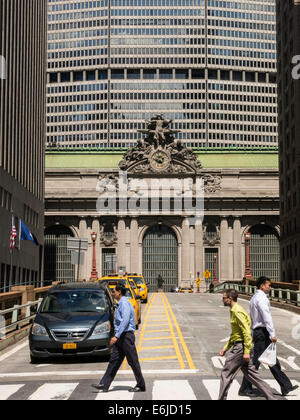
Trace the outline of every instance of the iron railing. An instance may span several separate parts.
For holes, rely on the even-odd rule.
[[[36,314],[32,314],[32,307],[36,307],[38,309],[43,299],[42,297],[36,301],[30,302],[30,301],[25,304],[21,305],[15,305],[11,308],[0,311],[0,323],[0,339],[3,339],[7,333],[10,333],[16,330],[19,330],[26,325],[27,325],[35,318]],[[6,326],[6,319],[8,314],[12,314],[11,318],[9,318],[9,322]]]
[[[296,291],[288,289],[272,288],[269,296],[270,300],[273,300],[279,302],[286,303],[297,306],[300,306],[300,291]],[[235,289],[240,293],[245,295],[252,296],[257,290],[256,286],[236,284],[228,282],[224,282],[214,287],[214,292],[218,292],[223,291],[226,289]]]

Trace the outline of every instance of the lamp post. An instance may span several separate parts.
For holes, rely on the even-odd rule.
[[[98,273],[96,267],[96,244],[97,234],[96,232],[92,232],[91,235],[91,237],[93,244],[92,243],[93,249],[92,266],[92,268],[90,280],[98,280]]]
[[[246,252],[245,271],[245,276],[243,276],[247,279],[245,280],[252,279],[252,274],[250,266],[250,251],[249,253],[250,243],[251,234],[248,230],[245,234],[245,246]]]

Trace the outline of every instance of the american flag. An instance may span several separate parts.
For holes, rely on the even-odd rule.
[[[17,231],[15,225],[14,217],[12,217],[12,225],[10,237],[10,251],[12,251],[15,247],[15,239],[17,236]]]

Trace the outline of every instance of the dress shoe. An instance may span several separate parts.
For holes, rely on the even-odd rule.
[[[109,388],[101,384],[92,384],[91,386],[99,391],[104,392],[108,392]]]
[[[296,385],[294,386],[288,390],[282,390],[282,396],[285,396],[289,394],[290,392],[295,390],[299,388],[299,387],[300,386]]]
[[[128,391],[131,392],[135,392],[133,393],[138,392],[145,392],[146,390],[137,386],[134,387],[129,389]]]
[[[254,398],[264,396],[259,392],[261,391],[254,389],[250,389],[252,390],[239,391],[238,394],[239,396],[243,396],[250,397]]]

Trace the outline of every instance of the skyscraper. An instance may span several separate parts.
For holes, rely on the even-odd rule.
[[[7,290],[9,285],[38,283],[40,277],[42,248],[23,240],[21,246],[18,239],[20,219],[26,225],[35,236],[40,244],[43,244],[43,234],[44,220],[43,211],[44,189],[44,159],[45,125],[46,37],[47,0],[0,0],[0,54],[2,66],[0,81],[0,293]],[[16,236],[15,241],[16,248],[10,253],[10,236],[13,230]]]
[[[300,280],[300,192],[299,188],[300,176],[300,123],[299,119],[300,105],[300,0],[277,0],[278,55],[278,78],[279,110],[279,140],[280,162],[280,189],[281,211],[281,246],[282,280],[290,282],[294,280]]]
[[[144,120],[161,113],[174,121],[173,128],[181,130],[177,137],[191,147],[252,146],[277,146],[277,108],[275,0],[246,0],[232,1],[210,0],[102,0],[96,1],[70,0],[48,0],[48,62],[47,107],[47,144],[65,147],[130,147],[143,135],[136,132],[144,126]]]

